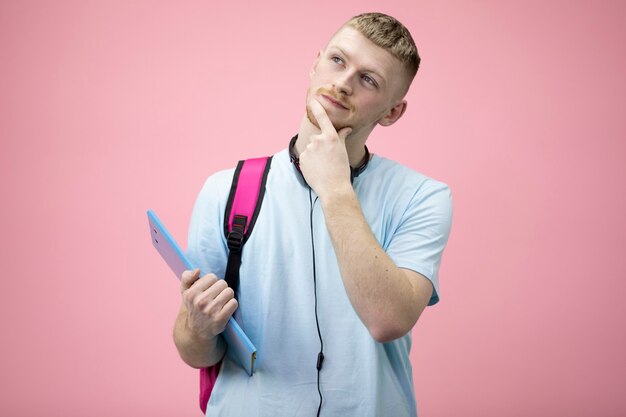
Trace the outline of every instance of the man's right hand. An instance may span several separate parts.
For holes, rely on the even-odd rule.
[[[238,306],[237,301],[234,297],[234,292],[223,279],[219,279],[213,274],[208,274],[200,277],[200,271],[197,269],[193,271],[186,271],[182,274],[180,291],[182,296],[182,302],[187,312],[187,326],[194,336],[203,340],[211,340],[215,338],[225,329],[226,325]]]

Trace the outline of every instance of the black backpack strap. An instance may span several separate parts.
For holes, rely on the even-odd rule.
[[[235,170],[225,211],[224,222],[224,231],[229,251],[228,261],[224,278],[237,296],[239,281],[239,271],[241,264],[243,247],[251,233],[256,222],[264,196],[267,178],[271,165],[271,157],[240,160]]]

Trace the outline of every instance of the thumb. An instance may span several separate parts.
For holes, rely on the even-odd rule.
[[[346,128],[342,128],[338,133],[337,131],[338,136],[344,143],[348,135],[352,132],[352,128],[350,127],[344,127]]]
[[[182,273],[181,280],[181,292],[191,287],[192,284],[199,278],[200,270],[197,268],[193,270],[186,270]]]

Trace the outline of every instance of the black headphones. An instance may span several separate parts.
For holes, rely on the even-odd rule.
[[[363,172],[367,167],[371,157],[367,146],[363,146],[365,147],[365,156],[364,160],[360,166],[354,168],[350,165],[351,178],[351,182]],[[299,135],[295,135],[290,141],[289,146],[289,153],[290,159],[300,174],[302,174],[299,164],[299,158],[295,152],[295,144]]]

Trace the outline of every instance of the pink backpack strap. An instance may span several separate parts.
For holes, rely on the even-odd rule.
[[[271,157],[263,157],[244,160],[239,162],[235,171],[225,212],[224,221],[224,230],[229,250],[229,256],[225,276],[226,281],[235,293],[236,298],[239,282],[239,270],[241,263],[241,256],[244,245],[252,231],[259,213],[265,191],[265,186],[271,163]]]
[[[234,291],[236,297],[239,281],[239,271],[243,246],[252,231],[260,210],[265,191],[265,186],[271,165],[272,156],[239,161],[235,170],[224,216],[224,232],[228,243],[229,253],[225,276],[227,283]],[[213,388],[216,382],[221,363],[200,370],[200,393],[199,398],[201,411],[206,414],[207,405]]]

